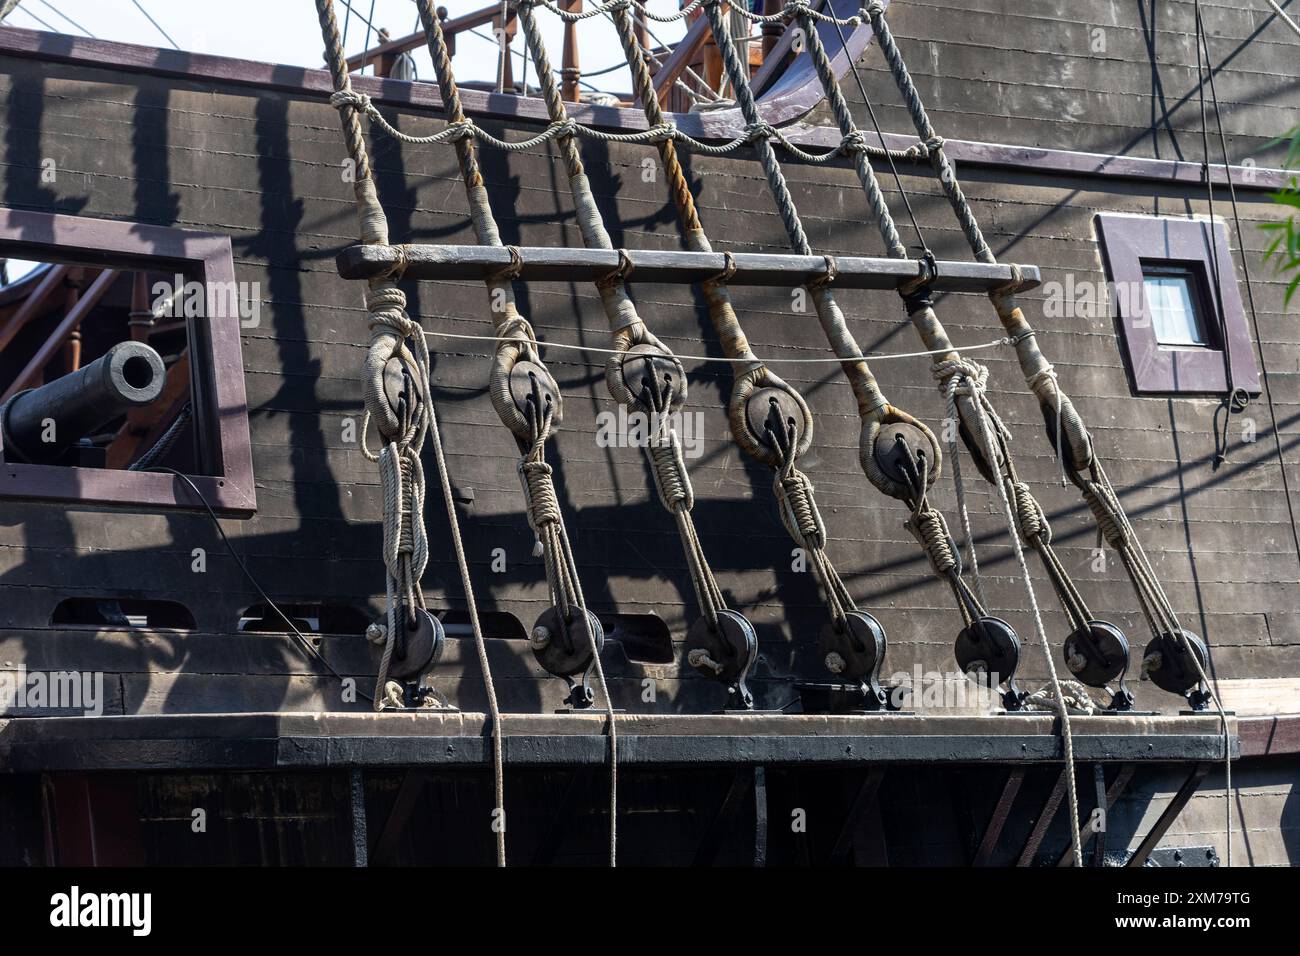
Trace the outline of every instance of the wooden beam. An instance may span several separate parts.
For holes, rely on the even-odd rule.
[[[1067,786],[1067,772],[1063,769],[1058,772],[1056,781],[1042,807],[1016,863],[1017,868],[1030,865],[1065,795]]]
[[[427,280],[458,279],[484,279],[512,265],[508,248],[472,245],[405,245],[400,253],[396,247],[360,244],[343,249],[336,258],[339,275],[346,279],[365,279],[390,274],[405,255],[404,278]],[[619,268],[618,250],[539,247],[517,247],[522,281],[594,282]],[[633,266],[630,282],[690,283],[716,277],[727,268],[727,257],[720,252],[624,250]],[[738,253],[731,257],[736,269],[728,284],[795,287],[825,274],[826,262],[822,256],[756,253]],[[856,289],[893,289],[922,273],[920,261],[857,257],[836,257],[836,287]],[[1012,280],[1011,265],[941,261],[933,288],[941,292],[987,292]],[[1039,285],[1040,273],[1035,266],[1021,266],[1025,289]]]
[[[578,102],[580,97],[579,84],[580,74],[578,35],[579,22],[566,22],[564,25],[561,74],[562,84],[562,98],[569,102]],[[583,8],[583,0],[563,0],[562,6],[565,11],[574,14],[581,13]]]
[[[68,276],[71,267],[61,264],[50,267],[45,276],[0,331],[0,351],[4,350],[16,336],[34,317],[40,313],[47,300],[54,290],[64,283]]]
[[[116,269],[105,269],[98,276],[77,303],[67,314],[0,398],[0,403],[6,402],[14,395],[26,387],[62,347],[71,331],[77,328],[120,274]]]
[[[404,831],[413,811],[431,775],[426,771],[415,769],[408,769],[404,774],[392,807],[389,812],[370,857],[373,862],[381,864],[392,860],[395,856],[398,838]]]
[[[1210,762],[1202,762],[1195,765],[1185,781],[1125,865],[1129,867],[1142,867],[1170,827],[1180,814],[1212,767]]]
[[[400,54],[422,47],[427,39],[425,33],[421,30],[381,44],[348,58],[346,62],[349,72],[356,72],[373,62],[385,56],[395,57]],[[500,3],[493,4],[451,20],[440,17],[444,34],[450,41],[456,34],[491,23],[500,13]]]
[[[1108,815],[1115,803],[1126,789],[1136,771],[1136,766],[1132,764],[1124,764],[1115,779],[1107,790],[1105,799],[1106,811]],[[1073,858],[1073,847],[1067,846],[1055,865],[1062,867],[1071,865]],[[1086,848],[1087,839],[1081,836]]]
[[[701,16],[693,22],[684,37],[673,49],[654,75],[653,84],[661,105],[667,107],[668,97],[676,82],[699,54],[710,35],[707,19]]]
[[[1010,770],[973,860],[973,866],[988,866],[998,842],[1016,796],[1025,778],[1026,768],[1018,765]]]
[[[853,834],[858,824],[869,810],[875,805],[887,769],[884,765],[871,767],[864,776],[863,781],[843,822],[830,855],[830,861],[833,865],[842,863],[846,861],[853,847]]]

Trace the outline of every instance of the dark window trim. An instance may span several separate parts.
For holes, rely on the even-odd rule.
[[[1113,284],[1111,301],[1134,394],[1222,395],[1226,389],[1225,363],[1213,283],[1214,250],[1217,246],[1225,331],[1230,345],[1234,385],[1252,394],[1260,394],[1260,382],[1253,343],[1246,320],[1228,235],[1224,223],[1204,220],[1099,214],[1097,222],[1109,279]],[[1198,302],[1212,347],[1160,345],[1157,341],[1145,298],[1143,263],[1188,266],[1197,277]]]
[[[138,270],[174,270],[204,285],[235,282],[232,250],[229,236],[192,230],[35,212],[0,209],[0,239],[8,256],[44,262],[63,262]],[[215,451],[212,475],[191,475],[191,480],[216,511],[233,516],[250,516],[256,508],[240,334],[240,315],[236,314],[189,319],[190,343],[206,343],[208,361],[195,364],[203,370],[203,379],[192,381],[198,427],[216,430],[204,442]],[[167,474],[7,462],[0,462],[0,497],[158,508],[202,508],[185,482]]]

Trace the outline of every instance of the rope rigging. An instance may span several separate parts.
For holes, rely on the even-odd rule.
[[[1185,695],[1195,710],[1213,703],[1222,722],[1226,784],[1230,790],[1231,740],[1226,713],[1205,671],[1210,659],[1205,641],[1183,628],[1093,448],[1091,438],[1079,414],[1060,387],[1054,370],[1037,345],[1034,332],[1016,302],[1017,281],[989,294],[1001,322],[1014,343],[1021,369],[1043,412],[1048,433],[1067,476],[1078,487],[1094,515],[1101,534],[1119,555],[1134,588],[1153,637],[1143,654],[1142,673],[1166,691]],[[937,135],[888,24],[881,0],[870,0],[863,9],[919,136],[927,146],[928,158],[976,260],[990,264],[997,263],[944,151],[942,138]],[[1200,64],[1203,41],[1198,0],[1197,7],[1197,56]],[[1230,866],[1232,830],[1230,802],[1228,798],[1227,855]],[[1059,687],[1056,693],[1065,731],[1069,725]],[[1010,511],[1010,503],[1004,485],[998,484]],[[1206,136],[1206,162],[1208,170],[1208,140]]]
[[[610,748],[610,864],[616,860],[617,742],[614,714],[600,656],[604,636],[598,620],[587,608],[567,530],[545,452],[546,443],[561,413],[560,389],[540,358],[533,329],[517,309],[512,282],[517,271],[513,266],[488,280],[487,287],[497,333],[505,340],[497,347],[491,373],[491,396],[499,417],[514,435],[523,456],[518,468],[530,525],[535,534],[554,605],[542,614],[531,633],[530,643],[540,664],[570,684],[570,704],[586,708],[594,702],[588,679],[593,670],[605,702]],[[465,115],[452,67],[450,53],[438,19],[429,0],[416,0],[443,100],[451,123],[465,122]],[[471,138],[457,139],[456,150],[469,201],[473,225],[480,244],[502,245]],[[541,72],[543,82],[554,79],[548,71]]]
[[[884,706],[886,695],[876,680],[884,658],[885,633],[873,617],[857,608],[825,550],[829,537],[814,498],[813,484],[797,466],[798,458],[811,447],[814,420],[804,398],[753,353],[729,297],[726,272],[701,284],[711,321],[729,359],[739,364],[726,410],[733,439],[748,455],[774,469],[774,491],[782,523],[794,541],[803,548],[828,604],[832,622],[823,633],[822,650],[830,672],[863,684],[865,705],[874,708]],[[611,13],[632,72],[634,99],[640,101],[651,128],[664,124],[664,118],[643,53],[634,31],[627,4],[617,5]],[[674,205],[683,224],[689,249],[699,252],[712,251],[672,139],[657,143],[660,158],[667,175]]]
[[[993,685],[1007,681],[1006,703],[1014,708],[1023,697],[1012,682],[1019,641],[1008,624],[989,615],[982,599],[965,583],[958,553],[941,513],[929,503],[928,492],[940,473],[942,456],[933,432],[909,414],[889,404],[856,343],[831,290],[835,275],[834,257],[826,256],[827,272],[807,285],[826,338],[839,358],[855,396],[862,425],[858,459],[868,479],[879,490],[908,504],[912,513],[905,525],[921,546],[937,576],[951,586],[965,625],[959,637],[971,652],[970,664],[983,663]],[[745,122],[752,126],[761,121],[747,73],[722,19],[721,0],[705,0],[703,6]],[[753,143],[792,248],[799,254],[813,254],[779,163],[769,140],[763,137]],[[864,138],[855,131],[850,140],[863,143]]]
[[[727,643],[724,632],[738,638],[740,654],[726,655],[722,646],[701,648],[719,668],[713,672],[730,683],[738,707],[751,708],[754,701],[744,681],[757,655],[757,640],[751,625],[727,606],[706,557],[691,516],[694,496],[678,436],[671,422],[679,415],[687,397],[686,373],[679,360],[648,328],[627,291],[626,280],[632,265],[625,253],[620,253],[620,266],[595,284],[611,330],[613,350],[606,363],[606,384],[612,398],[631,412],[640,412],[652,423],[645,451],[662,506],[675,518],[703,619],[690,629],[697,639],[707,630],[712,636],[711,644]],[[566,171],[584,244],[590,248],[614,248],[592,193],[574,134],[565,134],[556,140]],[[539,76],[540,87],[552,124],[565,124],[568,118],[531,2],[518,3],[518,17]],[[719,656],[735,656],[734,667],[719,662]]]
[[[362,450],[366,457],[379,465],[384,504],[383,554],[386,570],[387,625],[373,628],[383,645],[374,701],[375,710],[402,703],[401,685],[388,681],[398,663],[398,676],[417,677],[436,660],[442,640],[441,624],[427,611],[421,580],[429,553],[423,515],[425,485],[420,453],[431,429],[445,493],[449,486],[429,388],[429,354],[422,328],[406,314],[406,297],[396,283],[402,272],[400,265],[391,275],[369,280],[364,300],[369,315],[370,343],[363,365],[363,399]],[[346,147],[355,169],[355,192],[361,242],[388,245],[387,219],[379,202],[357,112],[348,105],[339,110]],[[458,520],[450,494],[444,494],[492,717],[494,785],[497,812],[504,815],[503,758],[500,717],[466,563],[461,556]],[[350,90],[350,80],[332,0],[315,0],[335,92]],[[506,863],[504,819],[494,819],[498,866]],[[382,440],[379,453],[371,452],[365,437],[372,419]],[[415,648],[427,645],[427,655],[414,653]]]

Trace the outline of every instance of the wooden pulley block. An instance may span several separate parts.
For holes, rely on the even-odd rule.
[[[706,618],[699,618],[688,631],[686,645],[688,663],[698,671],[728,685],[729,695],[728,708],[753,709],[753,697],[746,682],[758,654],[756,633],[748,620],[734,610],[724,609],[717,613],[717,628]]]
[[[526,360],[521,360],[514,365],[510,372],[509,379],[511,396],[520,415],[527,421],[529,401],[541,402],[538,411],[544,411],[548,404],[553,410],[552,421],[558,423],[561,419],[562,406],[558,387],[548,370],[540,364]]]
[[[785,435],[790,425],[803,428],[802,410],[791,394],[782,388],[765,387],[755,391],[746,401],[745,410],[747,429],[756,442],[772,449],[772,437],[769,430],[779,436]]]
[[[845,621],[839,626],[833,621],[826,624],[821,631],[819,647],[827,667],[838,678],[860,684],[864,690],[864,702],[867,709],[875,710],[887,708],[888,694],[879,684],[879,674],[884,662],[887,642],[884,628],[871,614],[858,610],[846,612]]]
[[[1019,709],[1025,696],[1015,687],[1014,676],[1019,664],[1020,642],[1017,634],[1007,622],[990,616],[979,618],[960,632],[954,644],[954,656],[962,672],[979,684],[992,690],[1002,686],[1007,687],[1002,699],[1008,710]]]
[[[1211,699],[1207,692],[1199,690],[1200,674],[1193,659],[1200,662],[1200,671],[1208,668],[1208,650],[1203,640],[1192,632],[1183,629],[1180,633],[1165,633],[1153,639],[1144,650],[1143,674],[1158,687],[1167,692],[1186,697],[1194,710],[1204,709]]]
[[[908,473],[909,464],[925,480],[928,486],[936,457],[936,452],[927,433],[917,426],[903,422],[892,422],[882,426],[875,439],[873,457],[883,473],[895,482],[911,487],[913,479]]]
[[[400,680],[414,679],[432,667],[441,655],[445,640],[445,632],[442,624],[424,608],[411,608],[403,606],[398,616],[400,629],[395,641],[388,674],[391,679]]]
[[[1063,647],[1063,653],[1067,666],[1074,678],[1091,687],[1102,688],[1123,677],[1127,670],[1130,660],[1129,645],[1125,636],[1115,625],[1102,621],[1089,621],[1085,626],[1076,630],[1067,637]]]
[[[384,396],[395,418],[400,422],[406,420],[425,399],[420,388],[418,378],[403,359],[397,356],[388,358],[383,370],[382,380]]]
[[[639,344],[627,350],[622,356],[620,365],[625,387],[644,408],[653,410],[658,406],[647,386],[662,394],[666,385],[671,385],[673,405],[683,402],[687,393],[687,384],[684,369],[677,359],[653,344]]]

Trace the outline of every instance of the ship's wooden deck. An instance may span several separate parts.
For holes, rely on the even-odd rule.
[[[64,718],[15,718],[0,722],[0,770],[16,773],[61,770],[232,769],[321,768],[351,766],[469,766],[486,764],[490,758],[489,722],[484,714],[449,711],[409,713],[266,713]],[[1061,760],[1063,747],[1049,714],[962,716],[880,715],[812,716],[755,713],[707,715],[620,715],[618,722],[620,763],[645,766],[754,764],[975,763],[1017,763]],[[1091,762],[1222,760],[1224,742],[1220,719],[1214,715],[1107,715],[1071,718],[1075,759]],[[603,714],[504,715],[506,763],[537,767],[603,763],[609,759]],[[1294,746],[1299,718],[1228,718],[1234,757],[1243,755],[1243,738],[1252,752],[1286,738]]]

